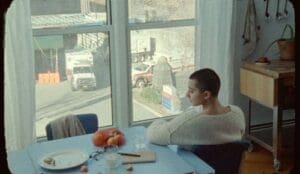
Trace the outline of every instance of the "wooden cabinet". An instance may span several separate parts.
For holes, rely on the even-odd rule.
[[[259,73],[246,69],[242,68],[240,71],[240,78],[241,76],[240,83],[240,92],[245,95],[252,98],[252,99],[256,100],[265,105],[269,107],[273,107],[273,106],[277,105],[277,97],[278,99],[277,90],[278,92],[277,85],[277,81],[273,79],[274,78]]]
[[[294,104],[295,88],[295,65],[293,61],[287,61],[273,60],[270,64],[266,65],[259,65],[254,63],[248,62],[244,64],[240,71],[240,92],[249,98],[249,110],[247,124],[247,137],[252,140],[269,150],[273,153],[274,162],[273,163],[275,169],[279,170],[280,166],[280,151],[282,135],[282,111],[285,109],[293,108]],[[273,134],[272,141],[272,146],[257,138],[251,135],[251,130],[253,126],[251,124],[251,103],[253,101],[258,103],[266,107],[273,109],[273,115],[272,130]]]

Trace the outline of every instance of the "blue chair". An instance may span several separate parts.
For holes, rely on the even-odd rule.
[[[85,114],[78,114],[74,116],[77,116],[82,125],[85,130],[86,134],[93,133],[98,130],[98,118],[96,114],[92,113],[89,113]],[[46,130],[47,140],[53,140],[52,130],[49,122],[46,126]]]
[[[251,145],[250,141],[246,140],[236,142],[223,144],[215,145],[197,145],[195,148],[194,153],[213,168],[215,169],[215,174],[239,174],[240,172],[240,166],[243,156],[244,152],[250,149]]]

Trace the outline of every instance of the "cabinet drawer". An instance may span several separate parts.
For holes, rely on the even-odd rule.
[[[276,80],[271,77],[252,71],[242,68],[240,70],[240,90],[241,94],[248,96],[248,97],[257,101],[260,103],[269,107],[273,107],[273,106],[277,105],[277,80]]]

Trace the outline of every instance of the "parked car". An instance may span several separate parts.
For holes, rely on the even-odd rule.
[[[134,65],[132,68],[131,76],[132,78],[132,83],[133,87],[137,87],[139,88],[143,87],[152,83],[153,73],[153,68],[155,64],[152,62],[142,62],[144,63],[139,63]]]

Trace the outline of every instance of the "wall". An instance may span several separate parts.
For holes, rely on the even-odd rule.
[[[259,25],[260,29],[258,33],[259,38],[255,51],[251,54],[247,60],[252,61],[256,60],[259,57],[261,57],[267,46],[273,41],[279,38],[283,30],[284,26],[288,23],[295,29],[295,23],[294,8],[292,3],[288,2],[287,7],[289,15],[288,17],[280,21],[276,19],[277,0],[269,0],[269,11],[271,18],[270,22],[265,20],[265,16],[266,0],[255,0],[256,12],[257,25]],[[248,0],[237,0],[236,29],[236,38],[235,42],[236,46],[235,57],[236,66],[235,71],[235,79],[237,80],[234,85],[236,90],[234,96],[234,102],[240,105],[245,113],[247,119],[248,107],[248,99],[244,96],[240,94],[239,89],[239,70],[243,63],[242,59],[245,58],[246,53],[243,44],[244,40],[242,38],[244,28],[244,24],[247,6]],[[271,122],[272,120],[272,110],[264,107],[258,104],[254,103],[252,106],[252,124],[257,124]],[[279,59],[279,51],[275,43],[271,48],[266,55],[270,59]],[[283,119],[287,119],[294,118],[295,114],[293,110],[288,110],[283,112]],[[284,6],[285,0],[280,0],[279,11],[283,13]]]

